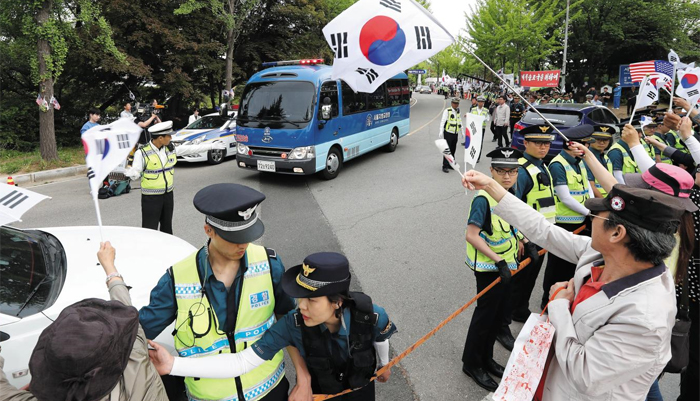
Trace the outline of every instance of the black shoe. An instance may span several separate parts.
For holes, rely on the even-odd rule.
[[[515,339],[514,338],[510,332],[506,333],[501,333],[496,336],[496,341],[498,342],[505,348],[509,351],[512,351],[514,346]]]
[[[476,368],[470,369],[463,365],[462,371],[468,376],[472,378],[476,383],[476,384],[485,389],[492,392],[498,388],[498,384],[489,375],[483,368]]]
[[[505,368],[496,362],[492,359],[491,360],[486,362],[486,366],[485,370],[489,373],[500,378],[503,376]]]
[[[526,322],[529,317],[531,313],[530,309],[524,308],[514,310],[511,317],[513,321],[524,323],[525,322]]]
[[[443,167],[442,170],[442,172],[447,173],[449,173],[449,169],[445,167]]]
[[[496,142],[496,139],[492,139],[492,142]]]

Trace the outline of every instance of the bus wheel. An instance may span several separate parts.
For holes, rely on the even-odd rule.
[[[328,153],[326,158],[325,169],[321,171],[321,174],[324,179],[329,180],[336,178],[338,174],[342,167],[342,159],[340,153],[338,149],[334,147],[330,149]]]
[[[390,140],[388,144],[383,147],[384,152],[393,152],[395,151],[397,146],[398,146],[399,137],[398,132],[396,128],[394,128],[391,133]]]

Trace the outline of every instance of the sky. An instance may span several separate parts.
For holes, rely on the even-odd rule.
[[[450,33],[456,38],[460,31],[466,27],[464,12],[470,12],[471,7],[476,3],[476,0],[430,0],[432,13]]]

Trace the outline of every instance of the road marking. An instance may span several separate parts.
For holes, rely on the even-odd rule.
[[[416,105],[418,101],[417,98],[412,98],[411,101],[412,105],[411,103],[410,107],[411,108]]]
[[[411,132],[406,135],[409,136],[421,130],[431,123],[443,113],[446,105],[446,100],[443,100],[443,105],[439,113],[433,118],[425,124],[417,129],[412,131]]]

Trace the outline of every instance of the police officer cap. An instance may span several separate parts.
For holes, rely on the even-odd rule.
[[[220,183],[205,187],[196,194],[193,201],[195,208],[206,216],[206,223],[212,227],[220,237],[229,242],[237,244],[243,244],[252,242],[260,238],[264,232],[264,226],[259,217],[259,211],[260,203],[265,200],[265,195],[253,189],[243,185],[228,183]]]
[[[585,143],[590,142],[591,136],[595,128],[591,125],[585,124],[581,125],[567,129],[564,134],[570,141],[574,142]],[[568,149],[569,148],[566,141],[564,143],[564,148]]]
[[[592,198],[585,201],[585,207],[592,212],[609,211],[631,223],[654,232],[671,234],[676,232],[680,223],[680,219],[685,209],[675,206],[675,201],[673,197],[656,191],[626,186],[618,183],[605,198]]]
[[[321,252],[312,254],[306,257],[302,264],[292,267],[285,272],[281,280],[282,288],[288,295],[294,298],[312,298],[331,295],[348,292],[351,278],[349,263],[346,257],[340,253],[330,252]]]
[[[524,139],[528,141],[535,142],[552,142],[555,137],[553,129],[548,125],[532,125],[521,130],[520,132]]]
[[[593,95],[591,94],[587,94],[585,97],[588,99],[592,99],[593,97]]]
[[[477,102],[485,102],[486,100],[484,96],[478,96],[477,98]]]
[[[165,135],[169,135],[172,133],[172,129],[173,121],[168,121],[164,122],[158,123],[147,129],[151,136],[153,137]]]
[[[522,154],[519,150],[508,147],[500,147],[490,152],[485,156],[491,158],[491,163],[492,167],[507,168],[515,168],[519,167],[518,159],[524,156]]]
[[[451,103],[455,103],[459,104],[460,103],[460,99],[458,97],[454,97],[451,99]]]
[[[612,127],[608,125],[595,125],[593,128],[592,138],[597,139],[611,139],[612,135],[615,131],[616,130]]]

